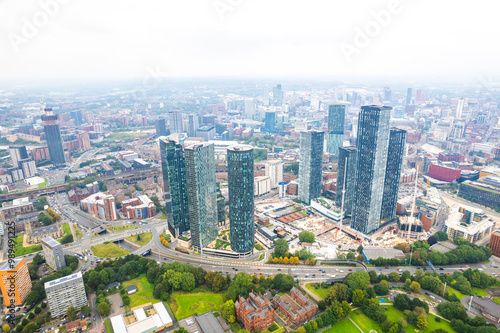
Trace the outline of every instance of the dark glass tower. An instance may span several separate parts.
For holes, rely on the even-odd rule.
[[[239,253],[245,253],[253,250],[254,245],[254,163],[253,148],[250,146],[236,146],[227,149],[228,177],[229,199],[229,217],[230,223],[231,245],[232,250]]]
[[[367,234],[379,228],[383,193],[389,141],[391,107],[372,105],[370,106],[363,106],[359,115],[357,141],[357,149],[358,153],[357,158],[356,179],[353,210],[351,222],[351,227],[363,233]]]
[[[349,146],[347,147],[340,147],[339,152],[337,180],[335,203],[338,207],[341,207],[342,201],[342,192],[344,188],[344,176],[345,178],[346,187],[344,197],[344,216],[352,216],[352,209],[354,198],[354,192],[356,180],[356,169],[357,149],[353,146]],[[346,167],[346,160],[347,162],[347,170]]]
[[[55,165],[65,165],[65,157],[64,153],[63,142],[60,131],[59,124],[59,116],[53,113],[51,108],[45,108],[45,114],[41,116],[42,122],[43,122],[46,139],[51,161]]]
[[[160,145],[162,172],[164,187],[164,196],[166,203],[167,218],[169,230],[176,238],[182,233],[190,228],[189,222],[188,207],[187,185],[186,176],[186,169],[182,146],[172,141],[162,137],[159,141]]]
[[[331,155],[338,156],[339,151],[339,147],[343,146],[344,127],[345,109],[345,105],[329,105],[328,120],[327,143],[327,152]]]
[[[299,188],[298,199],[309,205],[312,199],[318,198],[321,194],[322,163],[324,143],[324,133],[317,131],[308,131],[304,132],[301,132],[300,141],[299,179]]]
[[[273,104],[276,106],[282,106],[283,102],[283,93],[282,89],[281,84],[278,84],[277,86],[273,88]]]
[[[396,210],[400,180],[402,166],[405,146],[406,132],[407,131],[395,128],[391,128],[390,133],[388,152],[386,169],[384,185],[384,189],[380,220],[387,220],[396,217]]]
[[[275,133],[276,131],[276,113],[274,112],[266,112],[265,115],[265,128],[266,132],[271,133]]]
[[[155,121],[156,135],[158,137],[165,136],[169,135],[169,134],[166,127],[166,123],[165,119],[158,119]]]
[[[189,221],[190,225],[192,245],[194,249],[198,251],[207,246],[216,239],[218,232],[217,199],[217,192],[215,172],[214,145],[207,143],[202,143],[184,148],[184,155],[186,166],[186,174],[187,182]]]

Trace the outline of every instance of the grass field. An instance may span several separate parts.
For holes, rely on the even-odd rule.
[[[91,238],[95,238],[100,237],[100,235],[96,233],[97,234],[93,234],[91,237]]]
[[[280,324],[277,322],[274,323],[278,326],[278,327],[279,328],[274,331],[269,331],[269,329],[265,329],[267,330],[263,331],[263,333],[281,333],[285,332],[285,328]]]
[[[39,188],[45,188],[47,184],[48,180],[47,178],[44,178],[44,182],[39,184],[38,185]]]
[[[137,293],[129,295],[131,303],[130,302],[130,307],[134,307],[140,305],[150,302],[154,303],[161,302],[161,300],[155,299],[153,296],[153,290],[154,286],[147,281],[146,274],[141,274],[140,276],[132,280],[126,281],[122,283],[125,288],[134,284],[137,288]]]
[[[486,290],[474,287],[473,287],[471,292],[473,295],[482,296],[486,296],[488,295],[486,291]]]
[[[106,138],[108,140],[122,140],[127,142],[135,140],[137,138],[143,137],[147,136],[147,133],[140,133],[120,132],[115,132],[117,133],[113,133]]]
[[[119,226],[113,226],[108,228],[109,230],[113,232],[117,232],[126,230],[135,228],[139,227],[136,225],[123,225]]]
[[[494,297],[492,298],[493,300],[494,301],[499,304],[500,304],[500,297]]]
[[[188,317],[196,313],[200,314],[209,311],[220,310],[223,303],[223,299],[222,294],[213,293],[209,292],[187,293],[174,292],[171,296],[169,302],[170,307],[178,320],[184,318]]]
[[[95,256],[105,258],[114,258],[124,256],[130,253],[126,250],[113,243],[107,242],[106,243],[97,245],[90,248]]]
[[[325,299],[328,292],[331,288],[332,287],[317,289],[314,286],[314,284],[306,284],[306,288],[314,293],[323,299]]]
[[[112,333],[110,331],[109,324],[109,320],[106,320],[105,322],[106,328],[106,332],[108,333]]]
[[[442,329],[448,332],[454,332],[449,323],[444,320],[438,322],[435,320],[436,316],[432,314],[428,314],[428,327],[426,330],[422,331],[417,330],[413,325],[409,324],[405,329],[406,332],[431,332],[438,329]],[[376,330],[377,332],[381,332],[380,326],[374,321],[370,319],[362,313],[360,309],[351,312],[351,317],[362,330],[367,333],[371,330]],[[383,306],[386,311],[388,320],[396,322],[402,317],[406,319],[406,317],[403,313],[396,309],[392,306]],[[336,325],[333,327],[336,328]]]
[[[141,246],[143,246],[147,244],[151,241],[152,237],[152,232],[145,232],[147,233],[142,233],[140,234],[127,237],[125,238]],[[140,238],[140,239],[137,238],[141,237]]]
[[[68,223],[64,223],[62,227],[62,228],[66,235],[71,234],[71,231],[69,226]]]
[[[76,234],[76,238],[79,239],[83,238],[83,233],[80,228],[79,228],[76,226],[74,226],[75,234]]]
[[[24,235],[19,235],[14,239],[16,244],[13,249],[14,250],[14,254],[16,257],[19,256],[35,252],[42,250],[42,245],[35,245],[27,247],[23,247],[23,241]]]
[[[348,319],[345,319],[335,324],[330,328],[322,332],[325,333],[332,333],[336,332],[351,333],[359,333],[359,331],[357,327]]]
[[[451,287],[450,288],[449,286],[447,290],[450,295],[454,294],[458,297],[457,298],[461,299],[466,296],[457,290]]]
[[[161,213],[163,214],[157,219],[167,219],[168,218],[166,214],[165,213]]]

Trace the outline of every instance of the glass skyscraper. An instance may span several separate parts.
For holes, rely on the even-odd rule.
[[[186,166],[187,189],[189,205],[188,206],[192,245],[194,249],[198,251],[207,246],[216,239],[218,232],[217,192],[215,172],[214,145],[207,143],[203,143],[194,145],[184,148],[184,155]]]
[[[340,147],[339,150],[338,166],[337,181],[335,203],[338,207],[341,207],[342,201],[342,192],[344,188],[344,176],[345,178],[346,187],[344,197],[344,216],[352,216],[352,209],[354,198],[354,192],[356,180],[356,171],[357,149],[353,146],[349,146],[347,147]]]
[[[321,194],[322,163],[324,143],[324,133],[319,131],[308,131],[304,132],[301,132],[300,141],[299,179],[299,188],[298,199],[309,205],[312,199],[318,198]]]
[[[169,135],[169,131],[167,131],[165,119],[157,119],[155,122],[156,136],[158,137],[165,136]]]
[[[356,179],[353,210],[351,225],[352,228],[366,234],[378,229],[380,222],[381,210],[382,202],[389,141],[390,125],[390,116],[392,107],[371,105],[372,106],[362,106],[358,122],[357,149],[358,153],[357,158]]]
[[[266,112],[265,115],[265,131],[269,133],[275,133],[276,131],[276,113],[274,112]]]
[[[344,127],[345,109],[345,105],[339,105],[329,105],[328,119],[327,142],[327,152],[331,155],[338,156],[339,151],[339,147],[343,147]]]
[[[53,113],[51,108],[45,108],[45,114],[41,116],[44,128],[46,139],[51,161],[55,165],[61,165],[65,164],[65,157],[64,153],[63,142],[60,131],[59,124],[59,116]]]
[[[397,203],[401,172],[405,147],[406,133],[407,131],[391,127],[390,134],[386,170],[385,176],[383,197],[380,220],[388,220],[394,218],[396,214]]]
[[[254,163],[253,148],[250,146],[235,146],[227,149],[228,177],[229,199],[229,217],[230,223],[231,245],[232,250],[239,253],[245,253],[253,250],[254,246]]]
[[[186,166],[182,146],[164,137],[159,139],[163,180],[164,184],[164,196],[166,203],[167,218],[169,230],[176,238],[182,233],[190,229],[188,209],[187,183],[186,176]]]

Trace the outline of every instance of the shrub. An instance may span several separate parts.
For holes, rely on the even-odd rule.
[[[272,332],[278,329],[279,328],[277,324],[275,323],[274,323],[268,328],[270,332]]]
[[[435,321],[438,322],[442,321],[441,320],[441,318],[439,317],[435,317]]]

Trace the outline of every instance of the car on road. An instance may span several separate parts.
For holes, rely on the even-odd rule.
[[[348,269],[348,271],[352,271],[352,269]]]
[[[444,268],[440,267],[439,270],[444,270]]]

